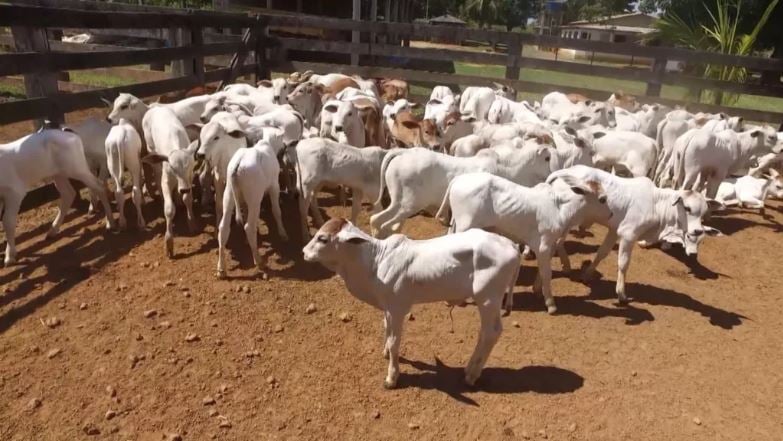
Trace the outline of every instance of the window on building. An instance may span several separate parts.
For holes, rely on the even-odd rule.
[[[587,32],[583,32],[582,31],[580,39],[581,38],[582,39],[587,39],[589,34]]]
[[[619,43],[624,43],[628,41],[627,36],[625,35],[615,35],[613,41]]]

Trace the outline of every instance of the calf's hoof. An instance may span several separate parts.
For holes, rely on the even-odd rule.
[[[397,383],[396,379],[388,379],[388,378],[384,380],[383,387],[388,390],[396,389]]]
[[[4,266],[7,268],[15,264],[17,261],[15,257],[6,257],[4,260]]]
[[[551,306],[547,306],[547,313],[550,315],[556,314],[557,310],[556,306],[552,305]]]
[[[216,277],[221,280],[223,280],[227,278],[227,272],[224,270],[218,270],[216,273]]]

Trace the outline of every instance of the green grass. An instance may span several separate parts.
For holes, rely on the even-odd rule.
[[[23,87],[15,85],[7,84],[0,82],[0,96],[6,96],[14,98],[21,99],[25,98],[25,91]]]
[[[533,82],[551,84],[553,90],[558,86],[570,86],[605,91],[609,93],[619,90],[636,95],[644,95],[647,87],[645,82],[629,80],[625,80],[536,69],[527,69],[523,68],[520,73],[520,79]],[[779,112],[783,107],[783,99],[779,98],[750,95],[742,95],[732,107]],[[505,67],[496,65],[483,65],[455,62],[455,73],[462,75],[479,76],[494,78],[503,78],[505,74]],[[680,86],[664,85],[661,91],[661,96],[668,99],[690,101],[694,101],[688,94],[688,89]],[[522,99],[540,99],[542,95],[523,91],[520,92]]]
[[[133,84],[133,80],[113,75],[99,74],[88,71],[70,71],[70,81],[74,83],[98,87],[104,87],[108,88]]]

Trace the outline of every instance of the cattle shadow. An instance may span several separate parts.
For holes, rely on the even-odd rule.
[[[776,221],[769,213],[761,214],[758,210],[744,211],[730,208],[714,214],[709,221],[709,225],[719,230],[725,235],[731,235],[749,228],[756,227],[760,227],[769,228],[776,232],[783,232],[783,225]],[[737,217],[740,215],[747,215],[754,214],[759,220],[748,219],[744,217]],[[767,206],[766,210],[773,209],[780,211],[779,207]]]
[[[642,303],[646,305],[675,307],[692,311],[708,319],[709,324],[728,330],[741,325],[748,317],[703,303],[685,294],[673,290],[640,283],[626,283],[626,291],[632,304]],[[591,290],[590,297],[600,299],[611,299],[616,297],[615,290],[615,282],[603,280],[596,280],[588,284]]]
[[[654,316],[647,310],[629,304],[623,305],[615,302],[614,307],[608,307],[595,303],[590,297],[582,296],[565,296],[554,294],[557,310],[556,315],[565,315],[598,319],[613,317],[623,319],[625,324],[632,326],[655,320]],[[513,310],[542,313],[546,313],[546,309],[542,295],[529,292],[515,292]]]
[[[659,246],[658,251],[668,256],[673,258],[686,266],[689,270],[689,274],[700,280],[715,280],[719,278],[731,278],[730,276],[723,273],[716,272],[703,265],[698,259],[698,255],[688,256],[682,246],[673,246],[667,250],[661,249]]]
[[[417,374],[401,373],[398,382],[398,388],[407,388],[411,387],[426,390],[437,390],[462,403],[479,407],[478,403],[465,394],[472,392],[483,392],[495,394],[517,394],[521,393],[558,394],[572,393],[584,386],[584,378],[573,371],[552,366],[530,365],[518,369],[494,367],[485,368],[474,387],[468,386],[464,381],[464,368],[447,366],[435,356],[434,364],[410,360],[400,357],[400,362],[408,365],[422,372]]]
[[[25,276],[33,271],[26,263],[4,276],[7,280],[22,279],[11,291],[0,297],[0,307],[5,306],[15,301],[25,299],[35,292],[35,295],[23,304],[10,308],[0,316],[0,332],[4,332],[19,320],[30,314],[88,278],[96,271],[126,255],[141,242],[152,239],[156,234],[149,230],[108,233],[101,228],[94,228],[76,236],[48,254],[36,254],[35,267],[45,266],[47,270],[45,274],[33,277]],[[41,243],[33,246],[39,249],[49,245],[44,238]],[[63,231],[76,229],[81,224],[76,224]],[[24,251],[29,257],[29,248]],[[73,259],[76,254],[79,259]]]

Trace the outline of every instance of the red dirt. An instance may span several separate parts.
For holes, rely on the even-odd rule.
[[[85,216],[83,203],[71,214],[57,239],[43,238],[55,211],[52,204],[21,214],[18,232],[20,264],[0,272],[0,440],[160,440],[164,434],[180,433],[184,440],[331,439],[541,439],[568,440],[774,440],[783,432],[783,357],[783,296],[780,271],[783,204],[772,203],[767,220],[754,213],[732,213],[709,222],[731,236],[705,240],[697,265],[688,265],[678,252],[636,249],[629,274],[628,294],[635,300],[626,308],[614,304],[615,253],[598,268],[606,277],[587,286],[555,273],[554,290],[560,313],[547,316],[541,297],[532,295],[533,263],[526,262],[516,292],[515,311],[503,321],[505,329],[475,390],[462,385],[462,370],[473,348],[479,323],[472,306],[454,309],[454,333],[449,332],[448,308],[438,303],[414,308],[415,320],[407,322],[402,347],[403,362],[399,390],[387,391],[381,387],[387,364],[381,356],[381,314],[351,297],[340,280],[319,266],[302,262],[299,242],[283,243],[264,229],[260,246],[270,257],[270,281],[257,278],[241,229],[233,227],[228,281],[215,280],[216,259],[213,217],[203,216],[204,232],[188,236],[179,212],[174,261],[164,257],[160,203],[146,203],[145,216],[152,220],[150,232],[105,233],[98,218]],[[604,231],[595,227],[596,237],[568,241],[575,265],[593,253]],[[404,233],[420,238],[441,234],[445,228],[421,215],[407,224]],[[294,206],[288,202],[283,211],[292,238],[299,237]],[[226,417],[232,427],[221,428],[211,409]],[[57,317],[62,323],[51,329],[41,321]],[[84,424],[92,424],[101,434],[86,436]],[[327,213],[346,215],[348,210],[330,206]],[[347,312],[353,319],[345,324],[338,317]],[[315,313],[304,312],[311,302],[318,306]],[[105,416],[109,408],[117,413],[111,420]],[[217,403],[202,404],[207,395]],[[4,128],[2,140],[13,138]],[[199,338],[186,343],[188,333]],[[324,206],[334,199],[323,195]],[[367,227],[366,213],[359,226]]]

